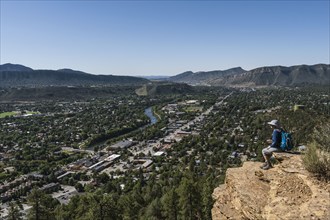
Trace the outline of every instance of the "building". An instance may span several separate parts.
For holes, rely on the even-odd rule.
[[[192,132],[189,132],[180,130],[176,132],[178,133],[176,134],[184,136],[192,134]]]
[[[146,160],[142,165],[141,167],[144,168],[146,168],[150,166],[153,162],[152,160]]]
[[[153,156],[158,157],[164,155],[165,152],[161,151],[159,151],[155,153],[154,152]]]
[[[199,104],[199,101],[197,100],[187,100],[186,103],[188,105],[195,105]]]
[[[54,192],[59,190],[60,188],[60,184],[58,183],[49,183],[51,184],[44,185],[44,186],[40,188],[40,190],[45,192],[48,193]]]
[[[111,149],[123,149],[131,147],[133,144],[133,142],[129,140],[125,140],[118,142],[115,144],[110,146]]]
[[[108,161],[112,161],[110,162],[115,161],[119,159],[121,155],[115,154],[113,154],[111,155],[104,160]]]

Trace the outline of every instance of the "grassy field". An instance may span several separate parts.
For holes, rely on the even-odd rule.
[[[8,116],[8,117],[13,116],[17,114],[17,112],[3,112],[5,113],[0,113],[0,118],[4,118]]]
[[[3,118],[17,115],[20,113],[16,112],[12,111],[14,112],[8,112],[0,113],[0,118]],[[35,114],[39,114],[39,112],[36,112],[28,111],[24,114],[33,114],[31,115]]]
[[[1,172],[0,175],[0,181],[4,180],[9,176],[11,175],[4,173],[6,172]]]
[[[193,112],[202,111],[203,107],[201,106],[189,106],[184,109],[188,112]]]
[[[148,95],[147,86],[145,85],[140,88],[136,89],[136,91],[135,91],[138,96],[147,96]]]

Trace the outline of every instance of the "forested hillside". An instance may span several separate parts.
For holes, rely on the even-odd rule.
[[[76,71],[68,69],[54,70],[33,70],[29,68],[19,65],[5,64],[0,66],[0,88],[30,87],[43,87],[56,86],[54,87],[63,86],[96,86],[119,85],[140,85],[149,82],[147,79],[129,76],[101,75],[96,75],[85,73],[80,71]]]

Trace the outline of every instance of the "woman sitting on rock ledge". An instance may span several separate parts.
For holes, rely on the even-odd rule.
[[[268,124],[272,127],[273,131],[271,140],[268,140],[266,141],[272,144],[262,150],[262,154],[265,160],[265,162],[261,167],[262,169],[267,170],[273,167],[272,166],[270,159],[273,153],[273,152],[277,152],[282,151],[280,147],[281,143],[281,134],[282,130],[280,124],[278,120],[271,120],[273,121],[266,123]]]

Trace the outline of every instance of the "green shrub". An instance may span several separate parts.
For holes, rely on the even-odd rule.
[[[316,130],[314,136],[314,141],[308,146],[307,151],[303,159],[304,164],[307,170],[313,173],[322,179],[329,181],[330,179],[330,134],[329,132],[330,128],[330,124],[326,123],[321,126],[317,129]]]

